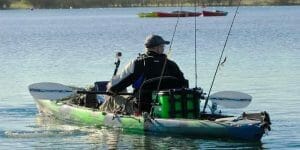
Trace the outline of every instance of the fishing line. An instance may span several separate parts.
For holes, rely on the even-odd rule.
[[[231,32],[232,27],[236,17],[241,1],[242,0],[239,0],[239,2],[234,15],[233,19],[231,23],[231,25],[228,32],[223,48],[218,62],[213,78],[208,94],[208,95],[205,100],[205,104],[203,109],[203,113],[205,113],[205,111],[208,101],[212,88],[213,87],[217,72],[218,72],[219,66],[220,66],[223,55],[224,52],[227,44],[227,42],[229,38],[229,36]]]
[[[195,75],[195,88],[197,88],[197,81],[198,77],[197,70],[197,31],[196,33],[197,29],[197,15],[196,15],[194,17],[194,59]],[[197,12],[197,1],[195,1],[194,4],[194,11],[195,15]]]

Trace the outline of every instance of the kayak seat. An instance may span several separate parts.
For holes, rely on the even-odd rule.
[[[162,77],[158,77],[149,79],[143,82],[143,83],[137,93],[137,101],[138,107],[140,112],[150,112],[152,105],[152,93],[155,91],[170,89],[179,89],[183,87],[183,85],[181,85],[179,81],[176,77],[168,76],[164,76]],[[160,81],[160,87],[158,87],[159,83]]]

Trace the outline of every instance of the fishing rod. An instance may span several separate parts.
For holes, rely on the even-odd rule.
[[[174,40],[175,34],[177,30],[177,27],[179,23],[179,20],[180,16],[178,12],[177,20],[174,28],[174,29],[170,43],[170,45],[168,51],[167,56],[169,56],[172,50],[171,47],[172,49],[172,45]],[[157,88],[157,91],[159,91],[162,80],[166,67],[167,62],[167,58],[165,58],[165,59],[161,73],[159,81]],[[178,0],[178,5],[180,5],[179,8],[180,6],[180,10],[179,12],[183,11],[182,10],[182,4],[180,0]]]
[[[197,71],[197,57],[196,59],[197,51],[197,43],[196,39],[197,35],[197,23],[196,19],[197,15],[196,15],[194,17],[195,20],[194,23],[195,28],[194,26],[194,38],[195,42],[194,47],[195,55],[194,53],[195,59],[194,58],[195,74],[195,86],[197,89],[197,80],[198,76]],[[170,44],[168,53],[166,54],[168,55],[170,54],[172,49],[171,50],[172,45],[175,35],[179,21],[179,19],[180,15],[178,13],[177,20],[177,21],[175,25],[174,30]],[[165,59],[165,60],[161,74],[159,82],[157,89],[157,91],[159,90],[161,83],[163,75],[165,70],[167,59]],[[194,11],[195,15],[197,12],[197,1],[195,1],[194,4]],[[182,3],[180,2],[178,0],[178,4],[180,3],[180,11],[182,11]]]
[[[197,29],[197,18],[195,17],[197,17],[195,14],[194,19],[194,59],[195,75],[195,88],[197,88],[197,81],[198,77],[197,70],[197,31],[196,33]],[[197,11],[197,1],[195,1],[194,4],[194,12],[196,15]]]
[[[208,95],[205,100],[204,108],[203,109],[203,113],[205,113],[205,110],[207,106],[208,101],[212,88],[213,87],[216,76],[219,69],[219,65],[220,66],[223,55],[224,52],[227,44],[228,38],[229,40],[229,36],[231,32],[231,30],[233,25],[238,11],[241,1],[242,0],[239,0],[238,6],[237,7],[230,27],[227,35],[226,38],[221,54],[216,68],[213,78],[208,94]]]
[[[161,75],[159,77],[159,81],[157,86],[157,90],[155,91],[159,91],[161,84],[164,74],[166,68],[167,60],[169,58],[166,58],[170,55],[172,46],[174,39],[178,24],[179,24],[180,13],[178,13],[176,22],[172,36],[171,40],[170,41],[170,45],[167,53],[167,57],[165,58],[161,73]],[[180,11],[182,11],[182,4],[183,3],[179,2],[181,0],[178,0],[178,6],[180,5]],[[141,92],[140,91],[138,96],[140,100],[140,98],[141,96]],[[140,101],[139,101],[138,106],[139,111],[140,109]]]

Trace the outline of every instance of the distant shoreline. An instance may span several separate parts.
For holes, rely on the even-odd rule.
[[[17,0],[12,2],[9,0],[4,0],[0,2],[0,9],[59,9],[82,8],[127,8],[150,7],[179,7],[178,4],[168,2],[168,0],[164,3],[124,3],[116,4],[118,3],[111,4],[110,1],[105,2],[96,2],[92,0],[88,1],[82,1],[78,0],[72,1],[72,0],[65,2],[58,0],[53,0],[52,3],[45,4],[37,0]],[[287,0],[283,3],[282,0],[241,0],[241,6],[295,6],[300,5],[300,0]],[[209,0],[202,0],[202,3],[197,4],[198,7],[223,7],[236,6],[238,5],[237,1],[229,0],[225,0],[221,2],[213,1],[215,0],[210,0],[210,2],[205,2]],[[192,7],[195,5],[190,3],[186,2],[181,6],[186,7]]]

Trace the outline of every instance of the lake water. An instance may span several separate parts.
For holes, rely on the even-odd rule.
[[[128,149],[265,149],[300,149],[300,108],[300,6],[283,6],[281,7],[240,7],[227,44],[224,55],[228,58],[224,65],[219,69],[213,91],[232,90],[245,92],[253,96],[253,100],[247,108],[239,109],[223,109],[223,113],[240,114],[245,111],[250,112],[269,111],[272,121],[272,131],[258,143],[252,143],[211,139],[159,136],[142,136],[109,129],[98,129],[67,124],[50,118],[42,117],[38,113],[34,102],[28,91],[28,85],[38,82],[55,82],[83,87],[90,85],[96,81],[109,80],[114,72],[114,53],[120,50],[123,54],[120,69],[129,61],[144,51],[144,39],[150,33],[162,35],[166,40],[171,40],[177,18],[138,18],[136,14],[140,12],[157,11],[174,11],[180,8],[123,8],[52,10],[0,10],[0,17],[0,88],[0,149]],[[218,9],[228,11],[228,17],[197,17],[197,61],[198,83],[207,93],[235,11],[235,7],[227,7],[211,8],[206,9]],[[191,87],[195,86],[194,47],[194,17],[190,18],[180,18],[178,24],[171,50],[171,58],[177,62],[190,82]],[[186,10],[193,10],[193,8],[182,8]]]

